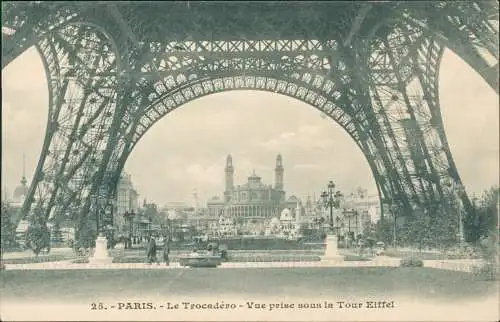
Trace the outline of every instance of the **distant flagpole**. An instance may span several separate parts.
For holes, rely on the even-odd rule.
[[[23,159],[22,168],[23,166],[22,171],[22,176],[25,177],[25,161],[26,157],[24,151],[23,153]]]

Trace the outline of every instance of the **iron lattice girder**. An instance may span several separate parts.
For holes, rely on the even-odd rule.
[[[403,14],[427,24],[431,25],[450,17],[460,16],[468,23],[475,26],[486,23],[498,9],[498,5],[495,1],[487,2],[419,2],[374,2],[368,3],[348,2],[261,2],[257,3],[247,2],[214,2],[177,3],[139,2],[121,2],[116,4],[139,41],[154,42],[197,40],[255,40],[268,39],[272,40],[293,39],[336,39],[348,45],[353,38],[362,39],[371,33],[371,29],[382,20],[401,21]],[[3,10],[3,26],[12,25],[20,31],[29,30],[33,33],[46,32],[58,27],[58,23],[66,16],[75,14],[83,21],[90,20],[105,28],[110,21],[109,16],[102,13],[109,4],[105,2],[60,2],[54,3],[41,1],[35,4],[18,4],[8,3]],[[382,27],[377,34],[383,38],[390,29]],[[497,35],[499,30],[493,30],[493,36]]]
[[[442,123],[440,119],[437,95],[437,69],[439,58],[442,54],[442,47],[437,46],[433,40],[426,37],[425,41],[419,41],[422,47],[409,53],[410,57],[407,61],[412,65],[413,73],[403,82],[400,72],[394,63],[394,54],[388,49],[392,46],[388,43],[383,44],[385,52],[390,54],[388,60],[373,59],[375,63],[389,65],[385,68],[379,69],[371,68],[372,73],[388,73],[389,75],[373,78],[376,79],[395,79],[388,86],[378,82],[372,85],[377,113],[383,117],[383,126],[391,144],[386,146],[396,166],[403,175],[401,180],[404,184],[405,193],[414,195],[415,202],[431,206],[440,202],[445,196],[440,184],[449,177],[449,167],[454,167],[451,157],[447,161],[447,156],[443,151],[449,151],[446,140],[439,134],[444,132]]]
[[[159,3],[149,4],[133,3],[127,6],[119,6],[120,10],[132,28],[133,33],[139,36],[142,41],[156,41],[163,42],[167,40],[182,41],[186,39],[201,40],[255,40],[268,39],[272,40],[287,39],[306,39],[310,38],[325,39],[333,35],[342,38],[346,36],[360,5],[356,4],[345,5],[340,4],[334,5],[322,2],[262,2],[258,3],[248,2],[215,2],[176,3],[164,4]],[[312,24],[320,27],[311,29]]]
[[[81,7],[75,8],[72,3],[64,2],[21,2],[2,2],[2,69],[14,59],[27,49],[38,44],[41,39],[60,28],[62,28],[73,22],[77,16],[82,14],[86,10],[92,8],[92,6]]]
[[[434,6],[417,6],[410,12],[402,12],[402,17],[412,24],[432,32],[436,39],[452,50],[457,54],[481,75],[490,86],[498,93],[499,86],[498,77],[498,57],[499,53],[498,28],[498,1],[452,1],[442,2]]]

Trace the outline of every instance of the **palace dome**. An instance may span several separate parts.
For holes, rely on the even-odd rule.
[[[262,178],[257,175],[256,174],[254,170],[253,173],[247,178],[257,180]]]
[[[25,177],[23,177],[21,181],[21,185],[17,186],[14,191],[13,196],[13,200],[17,202],[18,202],[24,199],[26,196],[28,192],[29,188],[27,185],[27,181]]]
[[[248,184],[252,184],[253,185],[257,184],[261,185],[261,176],[260,178],[257,174],[256,176],[255,169],[252,174],[248,177]]]

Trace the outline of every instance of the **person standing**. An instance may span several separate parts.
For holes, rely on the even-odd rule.
[[[147,245],[147,252],[148,264],[155,262],[159,263],[156,256],[157,248],[155,239],[152,235]]]
[[[163,259],[165,262],[166,266],[169,266],[169,255],[170,251],[169,242],[170,241],[166,240],[164,245],[163,254]]]

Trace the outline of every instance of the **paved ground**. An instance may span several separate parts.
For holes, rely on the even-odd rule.
[[[399,266],[399,259],[382,257],[379,257],[374,260],[368,261],[346,261],[342,262],[325,260],[321,261],[299,262],[290,261],[286,262],[225,262],[218,268],[281,268],[304,267],[393,267]],[[175,262],[168,266],[163,263],[159,265],[155,264],[137,263],[121,263],[99,264],[83,264],[71,263],[71,261],[59,261],[57,262],[27,264],[6,264],[6,270],[36,270],[57,269],[61,270],[76,269],[165,269],[180,268],[179,263]]]
[[[486,321],[497,320],[498,283],[482,280],[470,273],[431,268],[370,267],[358,265],[394,265],[398,260],[378,258],[379,262],[353,262],[335,263],[321,262],[322,267],[305,267],[309,265],[318,265],[318,262],[282,263],[225,263],[219,268],[182,268],[175,264],[169,267],[143,264],[112,264],[105,269],[84,264],[75,264],[68,266],[68,262],[29,264],[23,269],[10,265],[6,271],[0,272],[0,309],[5,320],[13,319],[55,321],[84,320],[201,320],[205,321],[264,320],[318,320],[381,320],[385,321],[414,320],[465,320]],[[118,306],[128,302],[151,303],[165,307],[167,302],[176,303],[190,302],[198,305],[209,303],[237,303],[237,310],[168,310],[164,309],[144,310],[118,310]],[[311,303],[324,306],[314,310],[247,310],[247,302],[272,303]],[[393,301],[397,308],[384,310],[338,310],[338,301],[357,303],[369,301]],[[336,310],[325,309],[325,300],[336,304]],[[100,302],[109,309],[98,311],[91,309]],[[47,269],[49,264],[58,269]]]
[[[218,268],[281,268],[304,267],[395,267],[399,266],[400,258],[382,256],[378,256],[371,260],[365,261],[335,261],[323,260],[319,262],[315,261],[309,261],[265,262],[225,262]],[[63,260],[59,261],[25,264],[5,264],[7,270],[34,270],[57,269],[67,270],[68,269],[163,269],[180,268],[179,264],[175,261],[169,266],[152,264],[150,265],[143,263],[122,263],[100,264],[86,264],[72,263],[71,260]],[[424,260],[424,267],[466,272],[473,272],[482,264],[481,260],[467,260]]]
[[[395,266],[399,265],[400,258],[381,256],[365,262],[359,261],[336,262],[332,261],[311,262],[307,261],[296,262],[292,261],[282,262],[231,262],[225,263],[219,268],[280,268],[303,267],[366,267]],[[56,261],[26,264],[6,264],[6,270],[12,270],[65,269],[101,269],[105,267],[101,265],[77,264],[72,263],[68,259],[74,255],[72,249],[68,248],[52,248],[50,255],[43,255],[40,257],[47,256],[57,260]],[[424,260],[424,266],[427,267],[447,270],[467,272],[474,272],[481,264],[481,260],[469,260],[465,259],[455,260],[429,259],[431,260]],[[152,266],[141,263],[119,263],[106,265],[105,268],[120,269],[160,269],[180,267],[175,262],[169,267],[152,265]],[[247,255],[251,257],[258,255],[275,254],[289,254],[291,251],[285,251],[273,250],[271,251],[239,251],[234,253],[240,256]],[[4,254],[4,259],[9,260],[14,260],[32,258],[33,254],[29,251],[13,252]],[[124,255],[140,257],[144,255],[142,250],[127,250]],[[321,251],[300,251],[294,251],[295,255],[308,254],[321,255]],[[172,258],[174,259],[180,252],[172,252]],[[117,255],[124,250],[113,250]]]
[[[202,296],[218,294],[244,294],[249,297],[269,295],[280,296],[313,296],[338,294],[344,297],[355,296],[375,296],[379,297],[404,296],[453,299],[486,295],[494,291],[497,284],[480,280],[467,273],[455,272],[426,268],[362,267],[354,269],[347,267],[298,267],[286,269],[280,268],[247,268],[241,269],[183,269],[179,268],[165,269],[99,269],[82,271],[78,270],[28,270],[6,271],[0,273],[2,299],[23,299],[27,300],[46,299],[71,301],[90,298],[139,296],[165,296],[175,294],[181,296]]]
[[[470,260],[464,259],[460,260],[424,260],[424,267],[427,267],[448,270],[466,272],[472,273],[482,266],[483,261],[479,259],[472,259]]]

